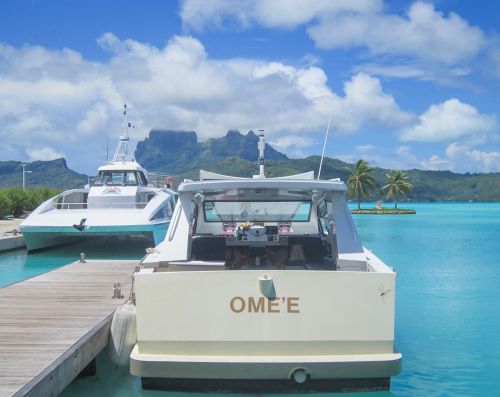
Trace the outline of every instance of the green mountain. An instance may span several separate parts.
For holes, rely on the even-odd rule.
[[[251,131],[244,135],[236,131],[229,131],[223,138],[213,138],[200,143],[195,132],[152,130],[147,138],[137,144],[136,159],[149,171],[163,172],[176,175],[181,178],[198,179],[200,168],[223,174],[248,177],[258,173],[258,164],[257,135]],[[419,201],[500,201],[500,173],[476,174],[460,174],[447,171],[425,171],[413,169],[405,171],[414,187],[407,199]],[[87,183],[87,176],[68,169],[65,159],[61,158],[50,161],[36,161],[28,164],[26,169],[33,172],[26,175],[26,187],[45,186],[62,189],[80,187]],[[311,156],[301,159],[290,159],[285,155],[266,144],[265,154],[266,160],[266,175],[270,177],[289,175],[310,171],[318,172],[320,156]],[[15,161],[0,162],[0,187],[22,187],[22,163]],[[354,165],[330,158],[324,158],[321,179],[340,178],[346,182],[349,168]],[[378,189],[385,184],[387,169],[375,168],[373,175]],[[375,199],[383,197],[377,189],[368,199]]]
[[[147,138],[137,144],[135,155],[137,161],[148,170],[174,174],[178,174],[193,168],[202,168],[215,162],[222,161],[228,157],[234,156],[247,161],[252,161],[258,158],[258,151],[257,147],[258,137],[253,131],[249,131],[245,136],[238,131],[230,130],[223,138],[212,138],[199,143],[195,132],[174,131],[166,130],[152,130]],[[288,160],[287,156],[266,144],[265,151],[265,159],[276,160]]]
[[[237,176],[250,177],[258,172],[257,160],[258,156],[257,145],[258,138],[253,132],[243,135],[236,131],[229,131],[225,137],[199,143],[195,132],[167,131],[151,131],[150,136],[137,145],[136,157],[141,164],[151,171],[165,172],[178,175],[182,178],[197,179],[201,168],[218,173]],[[460,174],[449,171],[425,171],[415,169],[406,171],[414,188],[407,198],[416,201],[500,201],[500,173],[478,174]],[[302,159],[291,159],[266,144],[266,175],[270,177],[287,175],[311,171],[318,172],[320,156],[312,156]],[[324,158],[321,179],[339,178],[346,181],[348,176],[348,169],[354,165],[336,159]],[[368,199],[377,199],[383,197],[379,190],[386,182],[386,174],[391,170],[375,167],[373,174],[378,188]]]
[[[26,174],[26,187],[35,187],[46,186],[56,188],[65,189],[81,187],[87,183],[87,176],[76,172],[68,168],[64,157],[49,161],[38,161],[27,163],[26,170],[32,172]],[[22,187],[22,163],[17,161],[0,161],[0,187]]]

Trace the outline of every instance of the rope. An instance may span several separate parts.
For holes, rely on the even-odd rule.
[[[134,267],[127,277],[123,283],[119,283],[121,289],[126,286],[129,281],[132,280],[132,282],[129,296],[125,303],[130,301],[134,303],[135,305],[135,281],[133,275],[138,272],[141,268],[142,266],[139,265]]]

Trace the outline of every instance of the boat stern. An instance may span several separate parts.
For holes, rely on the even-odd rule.
[[[250,384],[264,383],[267,391],[274,385],[281,389],[287,386],[320,390],[345,390],[388,389],[390,377],[401,372],[401,354],[394,351],[394,273],[310,271],[303,270],[177,271],[164,271],[157,269],[142,269],[136,276],[138,340],[130,358],[131,373],[143,378],[145,387],[178,389],[191,388],[199,384],[211,385],[218,389],[244,389]]]

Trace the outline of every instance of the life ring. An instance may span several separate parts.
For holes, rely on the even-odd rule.
[[[167,188],[171,188],[173,185],[175,180],[173,176],[168,176],[164,179],[163,183]]]

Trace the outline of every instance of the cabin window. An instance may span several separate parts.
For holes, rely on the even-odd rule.
[[[170,218],[173,214],[175,206],[175,200],[173,196],[171,196],[168,198],[167,209],[167,213]]]
[[[167,216],[165,212],[165,207],[167,206],[163,206],[157,211],[153,217],[151,217],[151,220],[155,220],[162,219],[166,218]]]
[[[310,219],[311,205],[311,201],[204,201],[203,206],[205,222],[244,222],[248,221],[253,222],[308,222]]]
[[[122,172],[113,172],[111,173],[110,184],[115,185],[119,185],[123,184],[124,173]]]
[[[100,185],[120,185],[137,186],[137,179],[135,171],[100,171],[97,176],[95,181],[95,185],[99,186]]]
[[[139,171],[137,173],[137,180],[139,181],[139,185],[143,186],[147,186],[147,180],[143,172]]]
[[[128,185],[133,186],[137,186],[137,180],[135,172],[131,171],[129,171],[125,173],[125,184]]]

